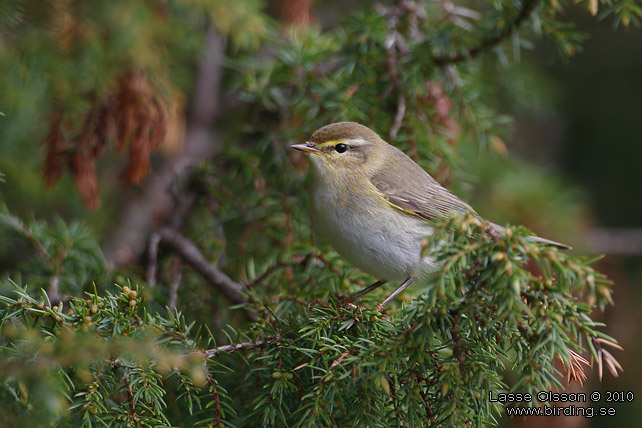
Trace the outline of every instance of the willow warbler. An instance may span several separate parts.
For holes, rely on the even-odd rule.
[[[380,310],[417,278],[438,268],[438,264],[432,255],[422,256],[421,240],[432,234],[431,220],[455,212],[477,214],[470,206],[439,184],[415,162],[401,151],[388,143],[372,130],[356,122],[341,122],[325,126],[314,132],[308,142],[290,146],[307,154],[312,164],[312,208],[313,226],[321,237],[325,239],[351,263],[380,280],[351,297],[353,301],[389,281],[403,281],[401,285],[376,308]],[[564,248],[571,247],[538,237],[531,237],[536,241]],[[491,227],[499,233],[505,231],[502,226],[490,223]]]

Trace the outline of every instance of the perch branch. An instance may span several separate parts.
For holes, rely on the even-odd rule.
[[[162,227],[157,232],[160,238],[160,243],[170,247],[176,251],[182,258],[187,263],[201,275],[207,281],[217,287],[228,300],[236,304],[246,303],[247,299],[243,295],[244,285],[239,282],[233,280],[209,262],[195,244],[175,230],[168,227]]]
[[[258,340],[254,342],[250,341],[246,342],[241,342],[236,344],[226,345],[221,346],[203,351],[202,352],[206,358],[210,358],[214,357],[220,353],[231,353],[258,348],[266,345],[275,341],[279,339],[279,335],[275,336],[271,336],[264,340]]]

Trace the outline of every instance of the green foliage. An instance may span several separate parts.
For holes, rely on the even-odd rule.
[[[114,108],[116,93],[129,75],[144,76],[144,82],[137,87],[148,86],[167,109],[182,114],[193,83],[193,74],[205,41],[208,27],[214,27],[224,36],[228,36],[239,52],[258,46],[267,30],[268,21],[261,11],[257,0],[227,1],[175,1],[123,0],[57,1],[1,0],[0,5],[0,31],[2,38],[0,49],[0,104],[4,113],[0,142],[0,166],[15,185],[6,191],[17,203],[12,209],[22,214],[37,210],[40,215],[48,215],[48,207],[54,207],[56,212],[67,210],[77,215],[83,212],[79,204],[73,205],[68,202],[73,191],[69,181],[53,196],[43,196],[41,172],[43,157],[41,144],[54,124],[60,124],[62,139],[69,142],[57,150],[68,153],[91,123],[100,107]],[[98,171],[110,170],[99,162]],[[127,142],[121,141],[117,151],[121,151]],[[87,147],[82,147],[79,154],[86,156]],[[116,144],[110,135],[105,142]],[[91,151],[100,152],[101,148],[94,147]],[[99,228],[102,222],[94,220]]]
[[[16,238],[20,238],[31,247],[31,257],[23,257],[23,261],[14,268],[13,276],[20,275],[26,283],[39,288],[45,288],[52,294],[54,299],[59,299],[60,294],[76,294],[89,288],[93,282],[105,276],[106,272],[105,263],[97,241],[89,229],[77,221],[68,225],[60,218],[56,218],[51,225],[44,221],[32,219],[26,222],[12,214],[4,204],[0,204],[0,232],[8,233]],[[3,292],[8,288],[2,286]]]
[[[140,289],[117,286],[117,292],[102,297],[95,292],[52,306],[45,293],[39,301],[24,288],[15,287],[16,297],[3,296],[1,313],[3,373],[3,392],[18,408],[45,420],[53,417],[60,425],[91,426],[101,421],[109,425],[167,426],[211,416],[210,422],[225,420],[235,426],[255,426],[260,419],[263,426],[396,426],[400,424],[446,426],[481,426],[494,421],[502,408],[487,401],[488,393],[511,389],[530,393],[560,385],[554,361],[560,359],[566,371],[579,370],[576,356],[598,337],[611,341],[588,316],[593,306],[611,302],[607,280],[589,266],[590,261],[532,243],[526,229],[509,229],[504,239],[489,239],[487,226],[471,216],[443,221],[426,246],[442,260],[441,272],[425,280],[425,293],[386,315],[363,307],[345,308],[337,300],[304,302],[296,299],[290,304],[260,300],[252,305],[264,316],[253,328],[254,341],[233,332],[228,340],[240,345],[203,352],[214,343],[211,336],[200,333],[177,312],[164,317],[144,311]],[[320,278],[333,268],[333,263],[311,266],[298,280]],[[589,347],[594,359],[602,358],[596,349]],[[49,400],[45,412],[39,402]],[[586,304],[578,295],[595,304]],[[206,365],[202,355],[209,355]]]
[[[497,238],[474,218],[445,219],[425,247],[442,259],[442,271],[417,283],[383,314],[370,309],[387,294],[384,288],[374,291],[356,308],[344,305],[346,295],[365,286],[372,278],[351,268],[330,249],[312,250],[306,211],[307,163],[287,148],[290,141],[301,141],[317,127],[338,120],[361,120],[410,154],[443,183],[462,189],[470,179],[460,168],[462,152],[482,153],[508,131],[509,119],[495,93],[519,79],[488,79],[488,73],[504,73],[538,35],[552,38],[566,55],[576,51],[581,38],[558,13],[571,2],[481,2],[471,9],[446,10],[441,2],[418,3],[413,11],[391,6],[356,13],[337,29],[295,28],[284,34],[261,14],[259,1],[102,1],[63,3],[58,6],[0,2],[3,48],[0,58],[0,101],[12,121],[0,140],[2,169],[20,172],[24,167],[3,162],[26,152],[29,166],[38,162],[27,142],[40,140],[43,129],[35,126],[59,102],[73,129],[75,114],[86,112],[94,98],[106,93],[120,73],[143,68],[157,92],[190,91],[192,75],[208,24],[232,39],[223,88],[242,101],[217,124],[224,141],[215,159],[194,168],[185,190],[197,198],[182,231],[212,265],[244,285],[246,304],[231,308],[223,295],[170,248],[161,247],[154,262],[160,274],[153,287],[109,286],[113,272],[106,269],[95,237],[78,222],[23,220],[1,205],[0,226],[30,249],[9,272],[18,285],[6,280],[0,293],[0,423],[9,426],[321,426],[483,426],[494,422],[501,409],[487,401],[488,392],[512,389],[523,393],[559,386],[561,375],[553,363],[559,359],[570,378],[582,380],[582,352],[613,365],[614,358],[599,345],[614,343],[591,318],[591,311],[611,302],[609,282],[589,265],[591,261],[534,244],[524,228],[512,228]],[[557,191],[545,176],[529,175],[538,185],[531,192],[513,187],[528,174],[525,168],[518,174],[491,178],[517,212]],[[622,24],[637,23],[640,12],[636,1],[622,0],[600,4]],[[118,273],[142,284],[140,265]],[[10,180],[19,194],[23,181]],[[581,4],[595,12],[596,1]]]
[[[259,370],[264,390],[255,400],[255,408],[266,426],[396,426],[407,422],[411,426],[424,426],[428,421],[435,426],[480,426],[493,422],[500,409],[487,400],[489,392],[509,389],[530,392],[561,386],[553,360],[561,359],[566,367],[577,364],[571,351],[582,352],[582,344],[601,334],[595,330],[599,325],[588,317],[592,307],[574,297],[578,292],[601,307],[610,301],[608,281],[589,266],[590,261],[534,245],[528,239],[529,231],[511,228],[503,240],[471,238],[487,235],[487,227],[472,217],[447,220],[428,243],[444,262],[442,270],[425,282],[426,292],[386,317],[367,308],[346,309],[336,303],[313,305],[309,311],[304,305],[293,318],[291,308],[281,314],[277,308],[272,309],[277,321],[270,323],[266,334],[279,338],[259,356],[264,362]],[[533,262],[541,271],[532,273]],[[513,380],[506,385],[505,377]]]
[[[123,73],[133,70],[144,70],[161,91],[169,91],[175,82],[185,83],[190,79],[186,74],[194,64],[203,43],[203,30],[212,18],[221,33],[232,37],[240,46],[257,45],[266,25],[255,0],[235,2],[235,8],[223,1],[167,1],[162,5],[145,0],[123,1],[100,1],[42,3],[25,1],[18,5],[4,5],[0,26],[6,39],[1,60],[3,104],[11,106],[5,113],[12,114],[14,108],[28,101],[19,99],[33,84],[39,87],[39,95],[48,101],[53,97],[71,114],[82,112],[87,108],[87,94],[93,94],[94,99],[100,99],[116,82]],[[175,54],[168,59],[167,50]],[[184,64],[180,60],[191,61]]]
[[[16,417],[25,418],[25,412],[42,425],[91,427],[96,425],[111,426],[170,426],[167,413],[169,407],[186,420],[202,413],[215,399],[219,418],[235,414],[229,403],[229,396],[211,375],[226,370],[215,361],[204,364],[203,356],[193,353],[197,345],[192,337],[201,337],[178,311],[165,318],[148,314],[142,307],[138,289],[117,286],[117,293],[100,296],[95,292],[87,294],[85,299],[75,297],[52,306],[46,294],[37,301],[25,289],[15,286],[16,298],[1,296],[3,310],[0,319],[2,330],[2,394],[13,406],[8,406]]]

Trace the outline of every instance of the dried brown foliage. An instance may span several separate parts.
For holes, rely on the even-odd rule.
[[[592,343],[597,355],[598,373],[600,381],[602,380],[603,372],[603,367],[606,366],[609,371],[614,377],[618,377],[619,373],[623,371],[622,367],[615,357],[612,354],[602,347],[602,345],[606,345],[622,351],[622,347],[613,341],[602,338],[593,338]],[[593,357],[591,360],[591,365],[593,362]]]
[[[560,357],[560,359],[563,371],[565,373],[567,382],[569,385],[573,382],[578,382],[581,386],[587,378],[583,366],[588,366],[589,362],[575,351],[569,349],[569,361],[567,365]]]
[[[76,127],[77,121],[67,123],[61,119],[62,113],[59,109],[48,118],[49,129],[45,142],[46,154],[44,164],[44,175],[47,185],[51,186],[57,183],[65,169],[71,173],[75,184],[86,205],[94,210],[100,206],[98,191],[98,180],[96,172],[96,161],[103,153],[108,144],[113,144],[118,153],[128,150],[128,162],[121,175],[125,183],[138,183],[149,173],[151,152],[161,144],[165,137],[168,115],[164,101],[154,90],[143,72],[133,71],[119,78],[112,93],[107,94],[104,99],[95,101],[85,114],[81,128]]]
[[[457,135],[459,134],[460,128],[453,117],[453,102],[444,89],[438,82],[427,82],[426,87],[427,85],[428,92],[424,100],[432,105],[433,109],[433,114],[431,122],[435,124],[442,129],[449,135],[448,142],[451,144],[455,144]]]
[[[281,21],[288,25],[291,25],[297,27],[307,27],[316,20],[314,13],[312,10],[312,0],[284,0],[281,7],[280,14]]]

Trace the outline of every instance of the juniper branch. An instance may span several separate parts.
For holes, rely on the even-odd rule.
[[[532,12],[538,4],[539,0],[525,0],[515,20],[513,21],[496,34],[485,39],[477,46],[469,48],[463,52],[459,52],[450,56],[437,56],[433,58],[433,62],[439,66],[444,66],[461,62],[468,59],[474,58],[483,52],[493,48],[502,41],[510,36],[517,31],[522,24],[529,18]]]
[[[236,344],[224,345],[214,348],[209,349],[201,352],[207,358],[211,358],[216,356],[221,353],[231,353],[238,352],[244,350],[249,350],[262,347],[277,340],[280,336],[273,336],[262,340],[242,342]]]

